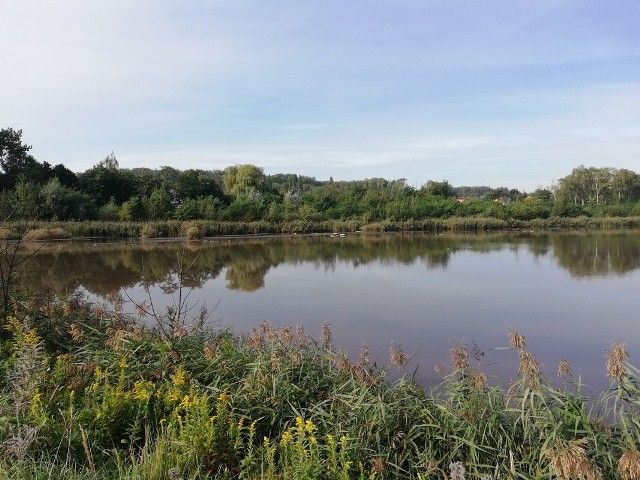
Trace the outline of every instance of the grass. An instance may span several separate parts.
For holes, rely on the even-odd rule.
[[[193,239],[229,235],[264,235],[351,232],[361,231],[368,232],[424,231],[429,232],[465,232],[519,230],[612,230],[626,228],[640,228],[640,217],[551,217],[543,219],[523,220],[471,216],[437,219],[371,222],[347,220],[307,221],[303,220],[274,222],[266,221],[244,222],[229,222],[202,220],[184,222],[175,220],[143,222],[89,221],[81,222],[29,222],[30,237],[25,240],[42,240],[66,238],[181,238]],[[10,222],[6,221],[0,231],[0,239],[17,239],[24,230],[26,222]]]
[[[77,297],[55,298],[35,296],[24,302],[13,302],[13,311],[6,323],[0,363],[0,478],[145,479],[204,479],[208,478],[275,479],[457,479],[640,478],[639,370],[632,366],[622,343],[613,345],[606,362],[611,386],[597,398],[587,398],[565,362],[558,371],[563,380],[560,386],[542,375],[539,364],[520,333],[509,332],[509,347],[520,361],[516,379],[508,388],[489,385],[483,371],[470,365],[465,347],[454,347],[440,386],[429,392],[407,376],[391,383],[384,369],[371,364],[364,349],[355,363],[335,349],[328,326],[315,338],[300,327],[277,327],[265,322],[245,336],[203,327],[206,311],[189,320],[181,306],[153,319],[156,327],[148,328],[123,315],[117,301],[115,312]],[[406,368],[407,357],[398,345],[390,346],[390,361],[392,368]],[[138,307],[141,316],[152,309],[146,304]]]

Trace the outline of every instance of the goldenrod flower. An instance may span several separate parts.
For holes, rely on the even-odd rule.
[[[150,399],[151,393],[148,389],[149,385],[148,382],[142,381],[136,381],[133,388],[133,398],[141,402],[145,402]]]
[[[313,422],[311,420],[307,420],[305,423],[305,429],[309,434],[313,434],[316,430],[317,428]]]
[[[182,366],[179,366],[176,372],[172,377],[172,383],[176,386],[181,386],[185,384],[186,383],[187,375],[187,371],[186,373]]]
[[[291,433],[289,429],[282,434],[282,437],[280,443],[281,446],[285,446],[293,441],[293,438]]]
[[[41,340],[37,333],[35,329],[31,329],[25,334],[24,338],[24,342],[29,345],[34,347],[38,345],[41,341]]]

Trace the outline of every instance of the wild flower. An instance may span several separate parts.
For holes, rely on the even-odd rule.
[[[454,462],[449,465],[450,476],[450,480],[465,480],[465,475],[466,471],[464,465],[460,462]]]
[[[291,432],[288,428],[282,435],[280,443],[281,446],[285,446],[293,441],[293,437]]]
[[[624,347],[624,342],[618,340],[612,347],[607,356],[607,376],[613,380],[620,381],[626,373],[626,369],[624,363],[629,357],[629,356]]]
[[[123,357],[120,358],[119,363],[119,368],[122,370],[126,370],[128,367],[127,358],[123,356]]]
[[[184,369],[182,365],[180,365],[177,369],[175,374],[171,377],[172,383],[173,385],[177,386],[181,386],[185,384],[188,377],[187,373]]]
[[[150,382],[138,380],[134,384],[132,391],[132,395],[134,399],[141,402],[145,402],[149,400],[153,393],[153,386]]]
[[[217,402],[220,404],[225,404],[229,402],[230,397],[227,390],[223,390],[218,396],[217,398]]]

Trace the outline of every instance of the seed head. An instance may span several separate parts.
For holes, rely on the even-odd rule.
[[[482,372],[474,369],[470,373],[470,379],[471,383],[476,389],[480,390],[484,389],[487,385],[487,379],[486,375]]]
[[[360,350],[359,355],[358,366],[363,367],[369,365],[369,349],[367,344],[363,343]]]
[[[558,368],[557,375],[558,378],[567,377],[571,377],[572,375],[572,371],[569,364],[567,360],[563,359],[562,359],[559,364]]]
[[[599,472],[591,465],[586,455],[585,446],[587,443],[587,438],[583,438],[558,445],[554,448],[544,449],[543,454],[549,459],[551,469],[556,476],[562,478],[584,478],[588,480],[595,480],[600,478]]]
[[[72,323],[69,328],[69,331],[73,341],[76,343],[82,343],[84,335],[84,333],[80,327],[74,323]]]
[[[402,350],[401,346],[392,341],[390,345],[390,357],[391,363],[399,369],[405,367],[408,361],[408,357]]]
[[[629,356],[624,347],[624,342],[618,340],[612,347],[607,356],[607,376],[613,380],[620,381],[626,372],[626,368],[623,363],[628,360]]]
[[[330,328],[330,323],[326,323],[322,325],[320,337],[321,344],[323,349],[329,350],[333,350],[332,337],[332,332]]]
[[[509,329],[508,333],[510,345],[514,348],[522,349],[526,347],[525,337],[515,330]]]
[[[623,453],[618,462],[618,471],[623,480],[640,480],[640,453],[636,450],[628,450]]]
[[[454,346],[450,351],[450,358],[453,366],[455,370],[461,370],[465,369],[469,367],[468,358],[468,354],[466,348],[462,346]]]
[[[519,371],[528,381],[530,386],[537,386],[539,378],[541,374],[542,365],[540,361],[536,358],[534,354],[521,348],[520,353],[520,362]]]

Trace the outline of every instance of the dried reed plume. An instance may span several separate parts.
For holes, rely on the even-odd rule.
[[[463,370],[469,367],[468,358],[468,353],[465,347],[461,346],[454,346],[450,351],[450,357],[454,370]]]
[[[359,359],[357,365],[361,367],[363,367],[368,366],[370,361],[369,358],[369,349],[367,344],[363,343],[360,350],[359,355]]]
[[[612,347],[607,356],[607,376],[613,380],[620,381],[626,373],[626,369],[623,363],[630,358],[624,347],[624,342],[618,340]]]
[[[618,462],[618,471],[623,480],[640,480],[640,453],[636,450],[628,450],[623,453]]]
[[[523,349],[526,347],[525,337],[515,330],[509,329],[508,332],[510,345],[514,348]]]
[[[283,344],[287,346],[290,345],[294,337],[290,327],[286,327],[288,328],[282,328],[280,331],[280,338]]]
[[[408,361],[408,357],[402,350],[401,346],[392,341],[390,345],[390,357],[391,363],[399,369],[405,367]]]
[[[322,348],[326,350],[333,351],[332,334],[329,323],[326,323],[321,326],[320,340]]]
[[[203,348],[203,350],[204,356],[209,360],[213,359],[215,357],[216,351],[217,350],[216,345],[211,342],[206,342]]]
[[[567,377],[571,377],[572,375],[572,371],[568,362],[566,359],[562,359],[559,364],[557,374],[557,378]]]
[[[469,378],[471,383],[476,389],[480,390],[484,389],[487,385],[487,377],[482,371],[478,370],[472,369],[470,373]]]
[[[83,330],[74,323],[72,323],[69,328],[69,332],[74,342],[79,344],[83,342],[84,336]]]
[[[534,354],[526,350],[522,349],[520,351],[520,360],[519,371],[527,380],[531,387],[535,387],[538,385],[538,381],[541,374],[542,365],[540,361],[536,358]]]
[[[542,453],[550,462],[551,469],[555,475],[561,478],[583,478],[587,480],[595,480],[600,478],[599,472],[590,464],[585,451],[585,445],[588,443],[586,437],[568,442],[568,444],[559,445],[554,448],[545,449]]]

